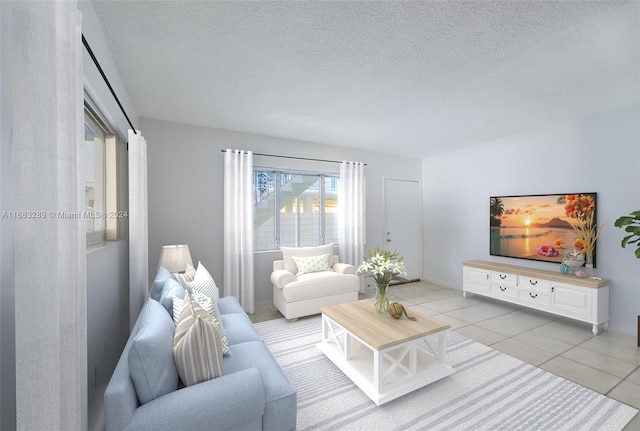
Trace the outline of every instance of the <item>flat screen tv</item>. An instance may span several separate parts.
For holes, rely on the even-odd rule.
[[[595,217],[597,197],[597,193],[573,193],[565,194],[530,195],[522,196],[490,196],[490,255],[550,262],[561,263],[566,252],[580,250],[581,244],[579,236],[571,225],[586,223],[593,211],[593,222],[596,227],[598,222]],[[594,246],[593,259],[594,268],[596,263]]]

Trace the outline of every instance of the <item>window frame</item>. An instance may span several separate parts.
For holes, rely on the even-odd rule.
[[[102,165],[100,182],[102,187],[101,200],[101,209],[97,209],[92,214],[88,209],[88,203],[86,203],[82,215],[87,220],[92,217],[103,222],[99,230],[86,231],[86,246],[90,247],[118,239],[122,230],[119,225],[119,201],[120,194],[118,172],[119,165],[118,156],[118,146],[122,139],[115,131],[89,95],[85,91],[84,98],[83,118],[85,129],[88,125],[90,129],[98,134],[103,142],[102,155]]]
[[[281,210],[283,206],[282,185],[282,181],[283,175],[300,175],[316,177],[320,185],[318,189],[318,201],[319,213],[318,217],[319,229],[318,235],[314,242],[320,242],[316,245],[324,245],[326,241],[326,223],[327,219],[326,214],[327,179],[331,178],[336,180],[339,188],[339,174],[328,172],[300,171],[292,169],[285,169],[270,167],[254,166],[253,173],[254,182],[253,187],[255,196],[254,205],[258,204],[258,183],[256,182],[257,174],[263,172],[274,176],[274,180],[273,191],[275,203],[274,208],[273,246],[268,248],[257,248],[258,242],[254,240],[254,252],[266,252],[280,249],[282,236],[281,223]],[[295,247],[300,247],[301,233],[302,224],[300,218],[296,218],[296,223],[295,227],[297,234],[295,235],[296,241]],[[257,231],[254,225],[254,236]],[[256,215],[254,212],[254,221]],[[333,242],[337,244],[337,240]]]

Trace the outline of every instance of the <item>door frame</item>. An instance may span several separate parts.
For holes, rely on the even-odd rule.
[[[422,183],[422,179],[409,178],[386,176],[382,177],[383,185],[382,189],[383,193],[383,206],[384,210],[383,223],[383,236],[386,250],[386,243],[388,228],[387,201],[387,181],[402,181],[416,183],[418,184],[419,197],[418,201],[419,207],[418,216],[419,214],[419,227],[418,225],[419,233],[418,237],[419,245],[419,261],[418,276],[421,281],[423,277],[422,271],[423,267],[423,240],[422,235],[423,231],[422,227],[423,219],[423,197],[422,192],[423,188]]]

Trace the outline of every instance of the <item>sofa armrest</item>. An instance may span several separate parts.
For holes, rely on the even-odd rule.
[[[249,368],[181,389],[155,399],[139,407],[136,411],[131,421],[127,426],[127,430],[155,430],[183,429],[191,431],[195,430],[228,429],[232,428],[239,429],[246,423],[263,416],[265,411],[265,393],[259,371],[255,368]]]
[[[335,263],[332,268],[336,273],[347,274],[352,274],[356,275],[357,269],[354,265],[343,263]]]
[[[281,289],[287,284],[296,280],[296,276],[292,273],[288,271],[284,270],[276,270],[271,273],[271,280],[273,285]]]

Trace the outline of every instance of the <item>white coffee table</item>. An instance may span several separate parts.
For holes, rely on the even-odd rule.
[[[316,346],[375,403],[380,405],[453,374],[455,370],[446,363],[446,339],[450,326],[417,312],[409,313],[418,320],[412,321],[404,317],[397,320],[386,314],[376,313],[373,298],[321,308],[322,316],[322,341]],[[437,342],[427,339],[435,333]]]

